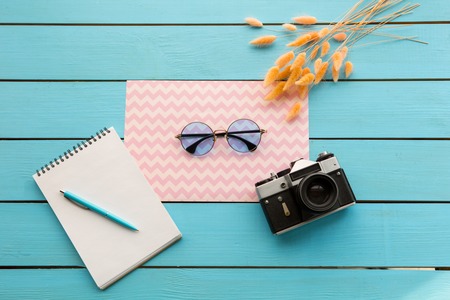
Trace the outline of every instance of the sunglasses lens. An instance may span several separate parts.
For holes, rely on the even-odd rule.
[[[254,151],[260,143],[261,137],[261,132],[259,126],[254,122],[250,120],[246,119],[241,119],[233,122],[229,127],[227,136],[229,145],[236,151],[245,153],[246,152]]]
[[[207,153],[213,148],[214,142],[214,137],[212,129],[207,125],[203,123],[199,122],[194,122],[187,125],[182,131],[180,139],[182,146],[185,150],[193,155],[198,156],[203,155]]]

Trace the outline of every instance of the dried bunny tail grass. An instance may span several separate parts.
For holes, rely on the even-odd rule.
[[[262,36],[251,41],[249,43],[256,46],[267,46],[271,44],[275,41],[277,37],[274,35],[269,35],[265,36]]]
[[[328,54],[330,47],[330,43],[328,41],[324,41],[326,42],[323,42],[321,50],[321,54],[320,56],[322,57],[326,55],[327,54]]]
[[[319,33],[316,31],[311,32],[307,33],[310,34],[311,38],[310,37],[310,41],[315,41],[319,39],[320,39]]]
[[[309,67],[307,67],[303,69],[302,72],[301,76],[303,76],[309,73],[311,73],[311,71]]]
[[[302,106],[300,102],[296,102],[290,109],[288,113],[285,118],[286,121],[290,121],[297,117],[299,114],[301,110]]]
[[[310,54],[310,58],[311,60],[315,59],[315,58],[317,55],[318,51],[320,48],[319,44],[318,46],[317,44],[313,49]]]
[[[334,68],[332,68],[332,78],[335,83],[339,80],[339,70],[337,70]]]
[[[280,80],[287,79],[289,76],[291,72],[291,68],[292,64],[288,65],[281,71],[279,73],[276,79],[276,80]]]
[[[301,68],[304,64],[306,60],[306,52],[302,52],[298,54],[293,63],[291,67],[291,71],[297,68]]]
[[[334,35],[333,34],[333,39],[334,39],[339,42],[340,42],[344,41],[347,37],[346,33],[342,32]]]
[[[299,93],[299,97],[302,101],[303,100],[308,96],[309,88],[308,86],[299,86],[298,93]]]
[[[315,78],[315,75],[311,73],[308,73],[300,78],[299,80],[295,82],[295,85],[302,86],[307,86],[313,83]]]
[[[282,55],[275,61],[275,65],[276,65],[280,68],[281,68],[291,61],[295,56],[294,52],[292,51],[290,51]]]
[[[311,16],[300,16],[292,18],[295,21],[293,22],[304,25],[312,25],[317,23],[317,19],[315,17]]]
[[[327,27],[326,27],[322,29],[321,29],[318,34],[320,39],[321,38],[322,38],[327,35],[330,31],[331,30]]]
[[[245,17],[245,22],[251,26],[254,27],[263,27],[263,23],[257,19],[252,17],[247,17],[246,19]]]
[[[353,65],[350,61],[346,61],[345,66],[345,77],[348,78],[352,72],[353,70]]]
[[[290,87],[292,87],[297,80],[301,75],[302,71],[301,67],[298,67],[294,69],[291,68],[291,73],[284,87],[283,86],[283,91],[287,91]]]
[[[317,84],[322,80],[326,73],[328,68],[329,64],[328,62],[324,62],[321,66],[317,73],[316,74],[314,82],[314,84],[318,85]]]
[[[274,100],[280,96],[283,92],[283,89],[286,83],[287,82],[282,81],[281,83],[280,81],[270,93],[266,95],[264,99],[268,101]]]
[[[274,66],[270,68],[266,74],[263,84],[264,87],[266,87],[273,83],[277,78],[279,73],[279,68],[278,66]]]
[[[319,58],[314,62],[314,72],[317,74],[319,71],[322,65],[322,60],[323,59]]]
[[[336,51],[332,56],[333,68],[334,70],[339,71],[341,67],[343,62],[342,53],[340,51]]]
[[[283,24],[282,27],[284,27],[286,30],[291,31],[296,31],[297,29],[297,27],[295,25],[287,23]]]
[[[348,47],[344,46],[345,47],[342,47],[340,51],[342,56],[342,60],[344,60],[346,57],[348,53]]]
[[[297,39],[292,42],[286,45],[289,47],[299,47],[307,43],[311,40],[311,35],[309,34],[306,34],[299,36]]]

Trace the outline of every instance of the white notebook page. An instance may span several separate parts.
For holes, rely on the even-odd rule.
[[[109,128],[107,133],[95,142],[80,150],[68,159],[63,156],[64,161],[58,160],[50,170],[41,171],[32,175],[79,254],[89,272],[99,288],[104,289],[129,272],[140,265],[159,252],[181,238],[181,234],[170,216],[128,152],[114,129]],[[81,208],[65,198],[60,190],[69,191],[99,206],[131,223],[140,230],[135,232],[120,225],[92,211]]]

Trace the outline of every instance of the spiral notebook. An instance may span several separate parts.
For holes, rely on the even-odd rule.
[[[174,222],[128,152],[113,127],[101,131],[90,139],[75,146],[38,170],[33,177],[50,205],[98,287],[104,289],[181,238],[181,234]],[[132,231],[90,210],[82,209],[64,197],[60,190],[70,191],[128,221],[137,227],[140,231]]]

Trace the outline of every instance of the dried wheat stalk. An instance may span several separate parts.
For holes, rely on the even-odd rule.
[[[306,98],[312,87],[318,85],[329,73],[334,82],[338,82],[341,72],[347,78],[351,75],[354,69],[352,62],[348,60],[348,54],[355,44],[368,35],[377,35],[384,36],[390,39],[358,46],[364,46],[391,41],[403,40],[426,44],[415,37],[406,37],[390,34],[374,32],[401,16],[412,13],[419,5],[407,3],[400,8],[393,10],[405,0],[373,0],[366,4],[364,0],[360,0],[337,21],[319,30],[312,30],[318,19],[312,16],[298,16],[293,18],[294,23],[300,24],[301,28],[289,23],[283,24],[284,37],[293,39],[287,45],[291,50],[281,55],[267,72],[264,81],[264,86],[274,85],[271,91],[266,95],[265,100],[270,100],[280,99],[281,95],[291,89],[297,89],[300,101],[294,104],[286,116],[286,120],[294,120],[301,110],[301,101]],[[256,46],[267,46],[276,41],[276,35],[266,35],[253,40],[249,43]],[[248,18],[244,20],[252,27],[263,27],[263,23],[255,18]],[[307,65],[313,66],[313,73]],[[320,58],[316,58],[320,53]]]

